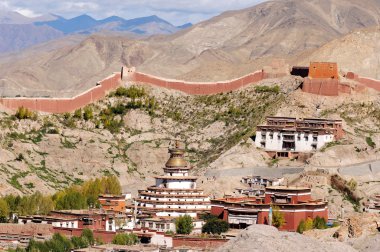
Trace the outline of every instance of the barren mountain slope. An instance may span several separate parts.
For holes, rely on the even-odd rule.
[[[42,26],[38,27],[31,24],[0,24],[0,53],[21,50],[30,46],[54,39],[62,37],[63,33],[52,28],[47,26]]]
[[[3,95],[71,95],[94,85],[99,79],[108,75],[113,71],[118,71],[122,65],[137,66],[139,70],[165,77],[183,78],[189,80],[224,80],[256,70],[269,63],[273,57],[286,57],[309,49],[313,49],[356,28],[379,25],[380,2],[376,0],[357,1],[329,0],[314,1],[285,0],[283,1],[271,1],[246,9],[228,12],[170,36],[160,36],[138,41],[117,37],[94,36],[71,48],[61,49],[41,56],[37,54],[25,60],[10,60],[0,65],[0,84],[3,88]]]
[[[354,29],[372,26],[380,24],[380,2],[375,0],[364,1],[318,0],[311,1],[301,0],[287,0],[283,1],[271,1],[246,9],[228,12],[197,25],[186,31],[178,33],[163,39],[152,39],[154,45],[161,41],[171,46],[162,46],[163,52],[148,60],[140,66],[142,70],[159,75],[183,77],[196,80],[209,79],[218,80],[240,75],[258,68],[261,63],[266,63],[264,59],[257,63],[257,59],[272,57],[286,57],[306,50],[315,48]]]
[[[43,48],[39,49],[37,53],[32,49],[27,51],[28,57],[18,56],[20,58],[15,60],[11,57],[4,60],[0,60],[0,83],[1,91],[0,95],[9,96],[21,95],[32,96],[70,97],[94,86],[100,80],[111,74],[115,71],[119,71],[122,65],[139,65],[143,59],[149,57],[150,51],[145,42],[141,41],[134,41],[124,37],[111,37],[95,35],[84,40],[80,43],[74,46],[70,45],[61,47],[57,50],[47,51]]]
[[[358,30],[347,35],[342,38],[337,39],[330,42],[314,51],[309,55],[302,55],[299,59],[301,60],[295,60],[297,64],[306,65],[311,61],[326,61],[337,62],[341,70],[346,71],[353,71],[363,76],[380,79],[380,26],[374,28]]]

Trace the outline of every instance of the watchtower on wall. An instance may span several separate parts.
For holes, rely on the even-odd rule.
[[[135,74],[136,70],[136,68],[135,67],[131,67],[129,68],[125,66],[124,65],[121,69],[121,80],[130,80],[133,75]]]
[[[309,93],[327,96],[339,96],[339,89],[340,83],[337,63],[325,62],[311,62],[310,64],[308,77],[304,78],[304,82],[302,88],[303,91]]]
[[[338,68],[337,63],[325,62],[312,62],[310,63],[309,72],[309,76],[307,77],[314,79],[339,79]]]

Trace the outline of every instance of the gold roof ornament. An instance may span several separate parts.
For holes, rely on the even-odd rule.
[[[165,166],[167,167],[165,168],[187,168],[188,164],[186,160],[184,158],[185,150],[181,148],[180,147],[180,143],[177,139],[175,142],[175,147],[169,149],[170,157]]]

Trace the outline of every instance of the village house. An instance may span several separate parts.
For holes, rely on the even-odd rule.
[[[272,186],[266,188],[264,196],[254,197],[235,197],[211,200],[212,207],[210,213],[228,222],[232,228],[245,228],[248,226],[255,224],[270,224],[269,215],[271,207],[275,206],[279,207],[279,212],[283,214],[285,219],[285,224],[279,230],[296,231],[297,228],[301,220],[305,220],[308,218],[314,219],[318,216],[328,221],[328,213],[327,202],[320,200],[311,200],[311,188],[300,187]]]
[[[380,213],[380,195],[375,195],[375,196],[369,199],[367,203],[365,203],[365,208],[363,209],[365,212],[376,213]]]
[[[266,186],[278,186],[283,184],[284,182],[284,178],[276,178],[257,176],[251,175],[253,176],[249,176],[243,177],[240,182],[249,186],[248,188],[236,188],[236,191],[240,194],[242,194],[248,196],[257,196],[264,195]]]
[[[256,147],[265,149],[266,152],[273,158],[285,157],[290,158],[296,158],[305,153],[311,153],[320,149],[328,143],[340,140],[344,135],[342,124],[342,120],[318,119],[311,118],[303,119],[299,119],[287,117],[267,117],[266,124],[257,126],[255,141]]]

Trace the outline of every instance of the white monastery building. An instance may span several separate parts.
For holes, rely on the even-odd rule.
[[[339,140],[343,137],[344,133],[341,120],[317,119],[300,119],[284,117],[267,117],[267,124],[257,126],[255,141],[256,147],[263,148],[270,154],[275,157],[286,157],[295,156],[299,153],[307,153],[315,151],[322,148],[327,143]]]

